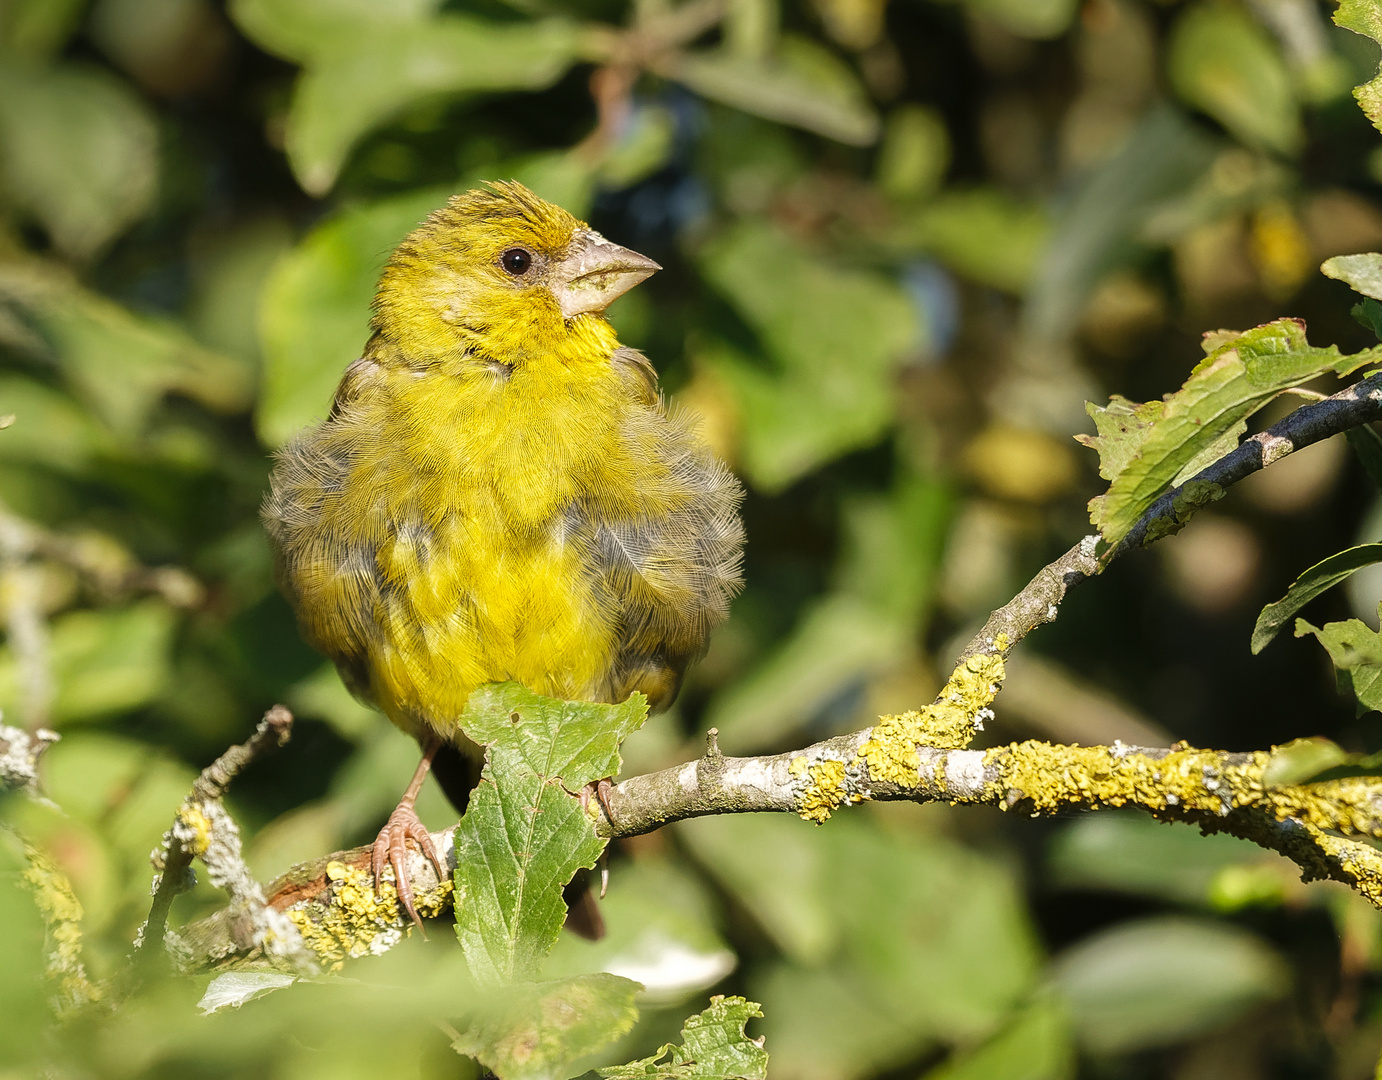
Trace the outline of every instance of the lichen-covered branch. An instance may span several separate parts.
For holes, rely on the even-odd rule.
[[[39,786],[38,764],[43,753],[61,737],[55,732],[41,728],[32,732],[0,723],[0,793],[11,791],[21,791],[34,798],[42,797]]]
[[[1088,536],[1038,573],[1014,599],[995,612],[961,654],[954,672],[935,702],[923,709],[882,717],[875,726],[784,754],[734,759],[721,754],[712,729],[702,758],[672,768],[624,780],[613,787],[606,812],[593,800],[590,809],[598,833],[609,838],[636,836],[677,821],[712,814],[777,811],[824,823],[840,806],[870,800],[948,801],[1042,814],[1107,807],[1138,807],[1163,820],[1182,820],[1249,839],[1296,862],[1306,880],[1331,879],[1347,883],[1382,908],[1382,853],[1358,837],[1382,838],[1382,784],[1365,777],[1311,785],[1272,785],[1266,778],[1273,751],[1237,754],[1188,747],[1066,746],[1027,741],[981,751],[968,749],[1004,679],[1004,657],[1030,630],[1055,619],[1067,593],[1125,551],[1174,532],[1228,486],[1304,446],[1382,417],[1381,372],[1333,396],[1302,407],[1159,499],[1118,547],[1100,552],[1098,536]],[[270,886],[268,905],[287,914],[320,961],[331,964],[388,948],[404,931],[390,883],[377,898],[368,877],[369,848],[362,847],[299,866]],[[201,966],[238,966],[256,955],[235,932],[230,914],[223,912],[186,929],[184,938]],[[442,914],[450,903],[450,882],[439,881],[428,860],[412,854],[408,870],[425,915]],[[453,869],[454,847],[449,829],[432,836]]]
[[[192,885],[191,865],[194,858],[201,858],[214,885],[227,891],[231,900],[224,913],[235,945],[242,951],[281,957],[298,970],[312,970],[316,967],[292,921],[267,904],[263,891],[242,859],[239,829],[221,802],[228,784],[255,758],[288,740],[293,717],[281,704],[269,710],[250,739],[226,752],[201,773],[152,859],[157,871],[150,914],[135,943],[141,957],[157,956],[165,946],[183,963],[203,964],[211,957],[188,954],[181,941],[168,933],[167,918],[174,898]]]

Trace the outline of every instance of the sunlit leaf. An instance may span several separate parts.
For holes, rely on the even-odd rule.
[[[158,696],[169,678],[169,651],[176,616],[162,601],[147,600],[123,609],[107,609],[72,612],[55,619],[52,626],[50,654],[56,693],[52,708],[53,722],[59,724],[124,712],[148,704]],[[8,712],[14,708],[18,691],[18,667],[13,653],[8,647],[0,652],[0,705]]]
[[[22,313],[39,335],[48,358],[56,362],[78,398],[113,431],[122,436],[140,435],[156,403],[169,393],[183,394],[218,412],[234,413],[249,407],[253,388],[253,369],[243,360],[206,349],[171,321],[142,316],[80,286],[60,268],[45,262],[31,260],[0,263],[0,304]]]
[[[292,985],[297,977],[273,972],[231,971],[219,975],[212,979],[198,1004],[199,1008],[207,1014],[229,1007],[238,1007],[246,1002]]]
[[[783,232],[763,222],[743,222],[720,237],[702,253],[701,268],[708,280],[757,332],[773,366],[757,365],[726,345],[707,349],[701,358],[722,376],[737,398],[743,418],[743,468],[754,486],[774,492],[835,456],[877,440],[891,420],[894,399],[890,375],[909,350],[921,342],[916,310],[895,282],[873,272],[841,268],[808,253]]]
[[[451,192],[447,189],[426,189],[351,210],[323,224],[279,260],[263,289],[260,316],[263,362],[263,381],[256,418],[259,435],[269,446],[281,443],[308,423],[326,416],[335,389],[347,365],[360,355],[369,334],[370,304],[377,278],[391,250],[433,210],[444,204]]]
[[[1076,0],[966,0],[966,6],[999,24],[1006,30],[1021,37],[1037,39],[1047,39],[1057,37],[1067,29],[1078,7]]]
[[[811,41],[788,35],[780,41],[776,55],[763,59],[744,56],[727,49],[685,53],[667,64],[664,73],[704,96],[758,116],[799,127],[851,145],[869,145],[878,137],[879,121],[855,75],[826,50]]]
[[[747,991],[764,1004],[766,1038],[784,1075],[858,1077],[908,1062],[933,1041],[975,1038],[992,1030],[1030,987],[1038,966],[1034,942],[1012,879],[998,866],[948,841],[911,830],[882,831],[860,816],[838,816],[819,830],[775,816],[728,816],[684,822],[676,828],[698,860],[786,953],[787,960],[755,967]]]
[[[1178,111],[1164,106],[1150,109],[1117,152],[1093,168],[1067,201],[1049,229],[1049,240],[1021,283],[1028,288],[1025,320],[1030,333],[1040,340],[1062,340],[1072,333],[1094,291],[1114,271],[1125,266],[1145,249],[1142,230],[1163,203],[1189,192],[1213,161],[1213,143]]]
[[[1355,697],[1359,714],[1382,707],[1382,635],[1357,618],[1330,623],[1318,628],[1299,618],[1296,623],[1295,636],[1302,637],[1312,633],[1329,654],[1336,670],[1336,677],[1341,690],[1349,692]]]
[[[1117,1053],[1174,1043],[1227,1024],[1255,1005],[1281,996],[1289,986],[1289,971],[1280,957],[1256,936],[1223,923],[1168,917],[1121,923],[1085,939],[1056,960],[1053,982],[1067,1005],[1078,1039],[1095,1053]]]
[[[624,1065],[596,1070],[604,1080],[636,1080],[645,1076],[652,1080],[766,1080],[769,1056],[760,1040],[749,1039],[744,1028],[750,1019],[764,1016],[759,1006],[741,997],[727,997],[716,995],[706,1010],[689,1018],[683,1026],[681,1045],[666,1044],[654,1055]]]
[[[1117,544],[1189,463],[1232,433],[1241,423],[1283,391],[1329,371],[1341,376],[1382,358],[1382,347],[1345,357],[1334,346],[1323,349],[1309,346],[1301,320],[1281,319],[1242,333],[1215,335],[1212,348],[1181,389],[1161,401],[1139,405],[1117,397],[1107,408],[1090,404],[1088,408],[1100,434],[1076,438],[1099,451],[1101,475],[1112,481],[1107,493],[1090,501],[1091,519],[1109,544]]]
[[[645,721],[646,701],[637,693],[621,706],[549,700],[512,683],[484,686],[472,693],[460,724],[468,737],[486,749],[486,767],[456,834],[457,934],[477,982],[506,983],[533,977],[555,941],[566,914],[560,891],[579,868],[592,866],[605,846],[573,792],[598,779],[619,773],[618,742]]]
[[[1382,10],[1375,0],[1343,0],[1333,14],[1333,21],[1339,26],[1382,44]],[[1382,130],[1382,74],[1378,74],[1370,81],[1354,89],[1354,95],[1359,105],[1375,126]]]
[[[8,197],[39,220],[62,252],[83,259],[98,252],[147,209],[155,193],[157,177],[157,132],[153,119],[137,96],[108,72],[65,65],[45,69],[6,61],[0,64],[0,186]]]
[[[320,196],[331,188],[352,146],[366,132],[413,103],[441,95],[541,89],[556,81],[576,58],[577,35],[572,23],[553,18],[515,25],[490,23],[470,16],[452,15],[414,23],[371,25],[359,35],[340,36],[328,48],[314,53],[294,93],[286,134],[287,151],[296,176],[306,191]]]
[[[1320,268],[1325,276],[1345,282],[1355,291],[1374,299],[1382,299],[1382,253],[1364,253],[1354,255],[1336,256],[1325,261]]]
[[[947,190],[913,210],[901,213],[895,225],[880,241],[904,250],[931,253],[957,273],[976,282],[1019,293],[1026,289],[1050,235],[1050,221],[1046,210],[993,188],[980,188],[969,190]]]
[[[629,1031],[639,1015],[633,999],[640,989],[637,983],[608,974],[594,974],[541,983],[519,983],[488,996],[482,1009],[465,1020],[462,1030],[451,1046],[460,1053],[475,1057],[502,1080],[562,1080],[574,1074],[572,1063],[597,1051]]]
[[[260,47],[287,60],[304,61],[326,49],[342,34],[361,36],[375,26],[414,24],[427,20],[441,5],[442,0],[394,0],[383,4],[370,0],[231,0],[229,10],[238,27]]]
[[[924,1080],[1069,1080],[1076,1075],[1076,1060],[1069,1021],[1060,1002],[1048,996],[1043,996],[1021,1012],[995,1036],[975,1049],[925,1074]]]
[[[605,938],[592,942],[571,934],[562,934],[542,970],[544,979],[601,971],[637,981],[645,988],[640,1001],[651,1006],[679,1003],[714,986],[734,969],[738,960],[715,929],[715,902],[705,881],[685,867],[682,860],[648,856],[620,863],[611,873],[607,895],[599,903],[606,930]]]
[[[1299,112],[1290,73],[1273,38],[1244,9],[1211,0],[1201,0],[1183,13],[1173,30],[1169,46],[1169,75],[1173,87],[1184,100],[1214,117],[1244,143],[1285,153],[1295,152],[1302,139]]]
[[[1140,813],[1111,811],[1083,817],[1063,828],[1052,841],[1047,856],[1052,879],[1060,887],[1070,889],[1094,889],[1169,899],[1176,902],[1205,905],[1216,876],[1228,865],[1279,859],[1250,842],[1222,832],[1203,836],[1198,829],[1183,824],[1158,822]]]
[[[1252,635],[1251,648],[1256,655],[1273,639],[1290,618],[1316,597],[1345,580],[1358,570],[1382,561],[1382,544],[1367,544],[1347,549],[1319,562],[1302,573],[1281,599],[1264,607],[1258,617]]]

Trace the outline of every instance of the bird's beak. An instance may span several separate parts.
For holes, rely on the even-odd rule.
[[[656,262],[631,250],[612,243],[593,230],[581,229],[574,237],[567,255],[552,267],[550,286],[565,319],[583,313],[602,312],[617,298],[662,268]]]

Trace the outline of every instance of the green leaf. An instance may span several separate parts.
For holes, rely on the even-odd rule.
[[[1325,261],[1320,268],[1324,275],[1347,284],[1355,291],[1375,300],[1382,299],[1382,253],[1364,253],[1355,255],[1335,256]]]
[[[48,262],[28,260],[20,262],[0,262],[0,312],[7,306],[21,315],[37,331],[39,348],[59,366],[72,390],[116,434],[127,437],[140,436],[156,403],[168,393],[181,393],[218,412],[233,413],[247,409],[253,396],[253,370],[245,361],[204,348],[173,322],[143,316],[79,286],[66,272]]]
[[[1335,554],[1314,565],[1301,574],[1288,590],[1283,598],[1264,607],[1258,617],[1251,639],[1251,651],[1257,655],[1275,637],[1285,623],[1310,601],[1345,580],[1358,570],[1382,561],[1382,542],[1357,546]]]
[[[1130,133],[1120,149],[1090,170],[1048,229],[1049,239],[1029,278],[1024,319],[1038,341],[1063,341],[1073,333],[1094,291],[1113,272],[1128,265],[1145,251],[1146,239],[1142,232],[1159,207],[1185,193],[1210,167],[1215,147],[1202,131],[1177,110],[1160,105],[1152,108]]]
[[[913,210],[901,213],[895,227],[880,240],[892,247],[907,251],[921,251],[934,255],[957,273],[973,281],[1016,293],[1025,291],[1050,236],[1050,215],[1041,207],[990,187],[967,190],[947,190]]]
[[[708,1008],[687,1020],[682,1027],[682,1045],[666,1044],[656,1054],[624,1065],[598,1069],[599,1075],[607,1080],[637,1080],[644,1077],[670,1080],[766,1080],[769,1054],[763,1049],[763,1039],[750,1039],[744,1030],[748,1020],[764,1016],[758,1004],[736,996],[712,996]]]
[[[65,65],[48,68],[27,67],[8,60],[0,64],[0,187],[16,204],[39,220],[59,250],[80,260],[92,257],[145,212],[154,197],[157,178],[157,129],[143,102],[120,81],[105,71]]]
[[[619,771],[618,743],[646,719],[646,699],[637,694],[618,706],[546,699],[513,683],[485,685],[472,693],[460,725],[467,736],[486,749],[486,767],[456,833],[457,934],[477,982],[502,984],[533,977],[557,938],[566,913],[560,891],[578,869],[592,867],[605,845],[572,791]]]
[[[841,814],[820,829],[789,818],[765,815],[731,815],[679,823],[676,833],[704,867],[786,955],[749,971],[747,993],[765,1007],[764,1031],[781,1075],[859,1077],[913,1061],[933,1040],[974,1040],[993,1030],[1030,989],[1039,969],[1036,950],[1019,893],[1007,869],[951,841],[904,827],[885,831],[867,818]]]
[[[1126,922],[1086,938],[1055,961],[1052,981],[1065,1002],[1079,1040],[1093,1053],[1111,1054],[1176,1043],[1229,1023],[1255,1005],[1282,996],[1290,986],[1289,970],[1280,957],[1258,937],[1222,923],[1173,916]]]
[[[737,959],[716,930],[718,904],[704,879],[685,866],[685,860],[655,855],[620,862],[611,874],[607,895],[599,903],[607,934],[595,943],[571,934],[561,934],[541,973],[546,979],[600,971],[635,980],[644,987],[640,1002],[654,1007],[678,1004],[713,987],[737,967]]]
[[[1382,636],[1358,619],[1329,623],[1318,629],[1302,619],[1297,619],[1295,637],[1313,634],[1329,654],[1336,670],[1336,676],[1340,689],[1352,693],[1358,703],[1358,714],[1382,708]]]
[[[1262,776],[1263,786],[1271,789],[1310,782],[1321,774],[1357,759],[1349,755],[1333,741],[1322,737],[1297,738],[1273,749],[1270,761]]]
[[[1382,44],[1382,9],[1375,0],[1343,0],[1333,14],[1333,20],[1338,26]],[[1362,110],[1378,129],[1382,131],[1382,72],[1369,81],[1353,90],[1354,96]]]
[[[836,594],[814,603],[803,615],[793,633],[748,676],[735,682],[713,700],[704,723],[719,728],[721,746],[729,753],[751,752],[779,744],[792,731],[819,716],[823,710],[875,675],[899,663],[914,650],[912,621],[891,616],[852,596]]]
[[[1350,310],[1351,316],[1361,325],[1373,332],[1382,341],[1382,304],[1370,297],[1366,297],[1363,301],[1353,306]]]
[[[198,1004],[203,1014],[210,1014],[226,1007],[238,1007],[245,1003],[291,985],[297,981],[297,977],[274,972],[230,971],[218,975],[211,980]]]
[[[557,17],[504,26],[469,16],[449,15],[424,21],[369,26],[367,32],[338,36],[331,46],[314,53],[294,93],[284,141],[294,173],[305,190],[319,196],[330,190],[355,143],[362,135],[417,102],[445,96],[515,90],[540,91],[555,82],[576,59],[578,38],[574,25]]]
[[[913,104],[896,106],[889,114],[876,166],[878,188],[893,199],[907,200],[930,196],[940,187],[951,160],[950,137],[943,118],[935,109]]]
[[[898,284],[873,272],[839,267],[808,253],[783,232],[763,221],[745,221],[727,231],[704,250],[699,263],[706,278],[755,330],[773,366],[759,365],[727,345],[707,345],[699,357],[729,384],[744,420],[742,469],[760,490],[777,491],[838,455],[871,443],[881,436],[891,420],[894,403],[892,373],[909,349],[921,344],[918,314]]]
[[[476,1058],[502,1080],[562,1080],[581,1071],[571,1069],[573,1063],[601,1049],[629,1031],[639,1016],[634,999],[640,988],[637,983],[607,973],[539,983],[518,983],[491,995],[483,1009],[470,1016],[452,1046],[456,1051]]]
[[[966,7],[973,11],[994,21],[1013,34],[1028,39],[1048,39],[1060,36],[1068,27],[1078,7],[1076,0],[967,0]]]
[[[1344,431],[1345,439],[1359,460],[1372,483],[1382,489],[1382,435],[1369,423]],[[1382,312],[1381,304],[1378,312]]]
[[[1083,817],[1062,829],[1051,842],[1047,858],[1051,877],[1058,887],[1068,889],[1095,889],[1162,898],[1177,902],[1201,905],[1208,903],[1216,877],[1226,866],[1280,859],[1249,841],[1223,833],[1202,835],[1199,830],[1180,823],[1159,822],[1141,813],[1111,811]]]
[[[1071,1080],[1076,1074],[1076,1060],[1069,1022],[1061,1003],[1045,995],[1022,1011],[999,1033],[976,1049],[926,1074],[924,1080]]]
[[[758,116],[811,131],[849,145],[867,146],[878,138],[879,121],[854,73],[829,51],[807,39],[784,34],[773,57],[760,58],[743,55],[728,49],[685,53],[667,62],[661,72],[701,95]]]
[[[1139,405],[1115,396],[1109,407],[1087,406],[1099,434],[1077,436],[1077,440],[1100,452],[1100,474],[1111,481],[1107,493],[1090,501],[1091,519],[1110,546],[1118,543],[1191,462],[1233,433],[1241,423],[1283,391],[1331,371],[1341,376],[1382,358],[1379,347],[1343,357],[1335,347],[1319,349],[1308,345],[1301,320],[1280,319],[1240,334],[1216,335],[1206,346],[1214,346],[1181,388],[1163,401]]]
[[[1244,144],[1292,154],[1299,148],[1303,137],[1297,100],[1293,91],[1291,75],[1274,40],[1244,9],[1214,0],[1201,0],[1182,15],[1171,32],[1168,63],[1170,83],[1182,100],[1214,117]]]
[[[397,0],[384,4],[368,0],[231,0],[229,11],[239,29],[266,51],[288,60],[305,61],[325,50],[340,36],[361,36],[376,27],[419,23],[431,17],[443,0]]]
[[[0,19],[0,52],[37,61],[48,61],[58,52],[80,25],[88,0],[9,0]]]
[[[370,304],[378,275],[393,248],[433,210],[444,203],[451,193],[449,188],[425,189],[344,212],[320,226],[278,261],[262,291],[260,329],[263,357],[263,383],[255,421],[261,439],[270,446],[279,445],[305,425],[326,415],[335,389],[347,365],[360,355],[369,333]]]
[[[56,692],[52,707],[52,722],[56,725],[98,718],[131,710],[151,703],[165,687],[170,673],[169,656],[176,616],[162,601],[149,599],[128,607],[70,612],[53,620],[49,652]],[[18,693],[18,668],[11,649],[0,650],[0,707],[12,716]]]
[[[42,383],[17,374],[0,375],[0,397],[6,411],[15,415],[15,422],[0,440],[0,461],[40,464],[49,468],[75,472],[82,470],[98,450],[105,448],[109,441],[105,432],[70,396]]]

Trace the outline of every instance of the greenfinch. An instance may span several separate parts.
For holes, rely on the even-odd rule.
[[[391,255],[379,281],[364,355],[347,367],[326,420],[290,441],[278,455],[262,514],[275,551],[280,582],[307,640],[334,661],[348,687],[418,739],[424,753],[412,782],[373,846],[375,883],[390,865],[403,908],[418,921],[405,863],[408,838],[441,870],[440,860],[413,806],[438,748],[456,744],[475,756],[458,723],[472,689],[506,679],[555,698],[617,703],[640,691],[654,709],[666,708],[741,584],[741,486],[684,415],[667,409],[648,359],[620,343],[603,313],[613,300],[661,268],[654,261],[609,241],[574,216],[511,181],[455,196],[414,230]]]

